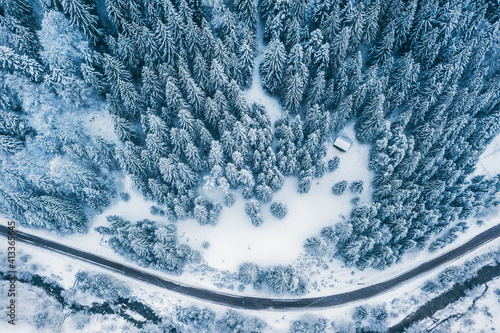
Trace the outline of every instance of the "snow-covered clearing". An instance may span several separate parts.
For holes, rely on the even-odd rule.
[[[261,266],[266,266],[282,264],[291,264],[303,251],[303,245],[306,238],[317,235],[323,227],[334,224],[349,214],[352,207],[350,200],[354,197],[348,190],[341,196],[332,195],[331,187],[339,181],[346,180],[350,183],[355,180],[364,180],[366,185],[371,183],[371,173],[367,170],[368,146],[359,144],[355,141],[349,152],[343,153],[331,146],[328,151],[327,160],[335,155],[340,157],[339,168],[333,172],[325,174],[322,179],[314,179],[310,191],[306,194],[297,193],[298,185],[298,178],[286,178],[283,188],[275,194],[273,200],[280,200],[288,206],[288,215],[282,220],[278,220],[271,215],[269,208],[270,204],[261,204],[264,222],[259,228],[251,224],[250,219],[245,213],[245,202],[240,193],[236,194],[236,202],[232,207],[223,209],[218,223],[214,226],[202,226],[194,220],[179,221],[178,226],[179,234],[194,248],[202,251],[204,258],[210,266],[224,270],[237,271],[238,265],[245,261],[253,262]],[[361,196],[361,201],[369,201],[371,196],[370,190],[366,189]],[[351,125],[345,132],[349,137],[354,138],[354,131]],[[201,246],[204,241],[209,243],[208,249],[204,250]],[[216,198],[216,194],[204,193],[209,197]]]

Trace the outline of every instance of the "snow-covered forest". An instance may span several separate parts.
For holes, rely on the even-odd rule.
[[[405,253],[442,249],[488,213],[497,215],[500,204],[500,175],[477,175],[476,170],[481,155],[500,132],[500,3],[494,0],[137,0],[0,0],[0,213],[24,227],[63,235],[86,234],[96,230],[115,252],[143,267],[181,275],[185,266],[203,262],[203,250],[215,245],[205,242],[199,250],[181,241],[178,228],[189,238],[188,219],[206,228],[196,234],[219,232],[215,227],[226,211],[238,206],[242,214],[227,217],[261,230],[271,221],[291,219],[308,195],[325,207],[340,207],[338,214],[327,217],[311,210],[300,224],[300,251],[316,260],[340,260],[345,267],[383,270],[400,261]],[[308,288],[289,262],[265,268],[242,259],[235,280],[259,290],[263,282],[275,294],[305,292]],[[131,180],[132,189],[152,205],[146,209],[161,222],[127,216],[111,208],[130,199],[124,179]],[[353,148],[345,153],[332,146],[335,138],[350,132]],[[112,210],[105,225],[96,225],[97,218]],[[287,237],[286,223],[275,231]],[[326,184],[329,194],[314,190]]]

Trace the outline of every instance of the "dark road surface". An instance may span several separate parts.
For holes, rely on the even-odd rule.
[[[188,286],[142,270],[132,267],[68,246],[16,230],[16,240],[53,251],[85,261],[124,275],[188,296],[225,306],[254,310],[273,309],[282,310],[300,309],[309,307],[314,308],[323,308],[342,305],[355,301],[367,299],[390,291],[442,265],[458,258],[500,236],[500,223],[478,235],[466,243],[434,259],[424,263],[400,275],[386,281],[348,292],[321,297],[284,299],[280,298],[264,298],[240,296]],[[8,231],[6,226],[0,224],[0,234],[7,235]]]

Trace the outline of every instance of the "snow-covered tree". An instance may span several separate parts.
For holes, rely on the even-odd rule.
[[[264,60],[261,65],[260,69],[262,81],[263,86],[272,93],[275,94],[279,92],[282,86],[283,78],[283,74],[285,69],[286,53],[284,46],[279,39],[275,38],[269,44],[266,49]]]
[[[286,205],[279,201],[278,201],[271,203],[270,208],[271,214],[275,217],[279,219],[283,219],[287,215],[288,211],[288,209]]]
[[[335,184],[332,188],[332,193],[336,195],[340,195],[344,193],[344,192],[347,187],[347,181],[344,180],[344,181],[339,182]]]

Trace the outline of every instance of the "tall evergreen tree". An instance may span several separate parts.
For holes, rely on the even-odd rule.
[[[235,9],[239,19],[247,25],[251,30],[255,30],[257,21],[257,8],[253,0],[233,0]]]
[[[99,19],[96,14],[96,10],[92,3],[89,3],[82,0],[61,0],[62,7],[65,14],[69,16],[71,23],[81,28],[85,35],[87,37],[95,43],[100,39],[101,33],[99,27]]]
[[[364,142],[369,142],[374,139],[380,128],[382,124],[384,117],[384,106],[385,98],[383,94],[379,94],[373,98],[367,105],[360,116],[357,123],[357,131],[356,135],[359,141]]]
[[[275,38],[269,44],[266,49],[264,60],[260,67],[260,71],[262,78],[262,83],[264,87],[269,91],[274,94],[278,93],[282,86],[283,77],[286,58],[286,54],[284,46],[279,39]]]

